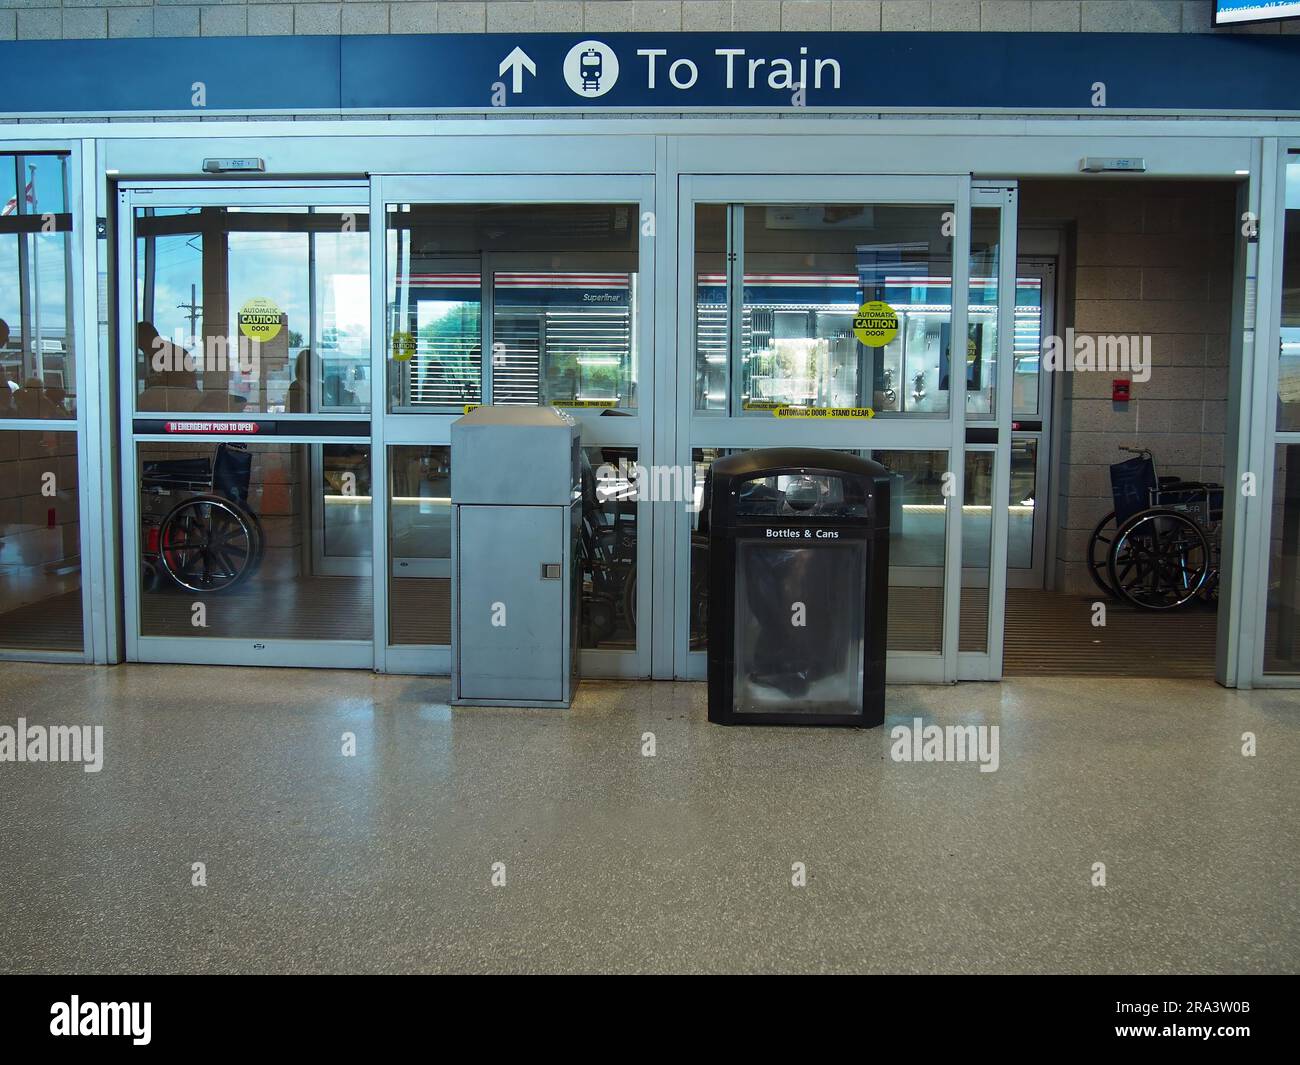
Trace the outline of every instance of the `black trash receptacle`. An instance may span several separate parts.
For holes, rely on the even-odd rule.
[[[847,454],[807,448],[749,450],[714,462],[706,477],[703,516],[709,536],[708,720],[724,724],[811,724],[871,727],[883,724],[890,508],[888,470],[878,463]]]

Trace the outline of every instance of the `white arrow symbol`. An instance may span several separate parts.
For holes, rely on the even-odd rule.
[[[517,45],[499,65],[499,74],[504,75],[508,70],[512,71],[512,91],[517,94],[523,92],[523,76],[525,68],[529,74],[536,75],[536,67],[534,61]]]

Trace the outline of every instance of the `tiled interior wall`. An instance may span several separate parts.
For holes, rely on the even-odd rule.
[[[238,0],[204,4],[173,0],[0,0],[0,40],[77,38],[412,33],[691,31],[751,30],[821,31],[1206,32],[1210,30],[1210,0],[487,0],[483,2],[436,2],[409,0],[320,3],[251,3]],[[1217,32],[1300,33],[1299,21]]]
[[[1071,324],[1080,335],[1151,335],[1152,364],[1149,381],[1132,383],[1129,403],[1111,402],[1112,379],[1131,375],[1100,371],[1057,374],[1055,386],[1062,394],[1061,451],[1055,464],[1057,547],[1052,576],[1057,590],[1086,595],[1094,590],[1084,564],[1090,534],[1099,519],[1112,508],[1108,465],[1128,457],[1117,449],[1123,443],[1151,448],[1160,474],[1222,483],[1235,225],[1235,187],[1230,184],[1127,181],[1026,182],[1021,186],[1021,222],[1061,222],[1074,227],[1074,269],[1066,268],[1072,291],[1057,322],[1058,334]]]

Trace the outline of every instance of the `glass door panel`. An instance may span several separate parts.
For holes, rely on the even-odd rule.
[[[389,408],[392,413],[451,412],[472,403],[549,404],[573,408],[636,408],[640,210],[637,204],[389,204],[386,212]]]
[[[1278,365],[1277,430],[1273,452],[1272,507],[1263,658],[1264,674],[1300,674],[1300,161],[1290,161],[1285,168],[1285,209],[1280,285]]]
[[[369,495],[343,495],[330,480],[313,482],[309,471],[322,465],[322,450],[338,452],[340,445],[184,440],[175,442],[142,441],[137,445],[141,526],[141,635],[190,640],[241,638],[247,640],[370,640],[372,625],[369,549],[371,537]],[[369,480],[369,445],[346,445],[349,471]],[[352,575],[329,570],[313,552],[314,540],[325,543],[328,558],[361,562]]]
[[[951,314],[951,205],[851,203],[699,205],[695,208],[695,408],[699,411],[727,411],[725,382],[731,381],[730,413],[762,416],[777,408],[815,409],[872,408],[879,414],[944,413],[948,403],[946,372]],[[862,304],[875,301],[886,303],[897,319],[880,345],[863,343],[854,333],[854,318]],[[740,290],[741,297],[729,312],[728,288]],[[728,275],[726,266],[734,257],[742,266]]]
[[[1050,445],[1052,437],[1051,376],[1041,372],[1039,355],[1046,335],[1055,331],[1054,318],[1056,266],[1054,259],[1025,257],[1017,263],[1016,300],[1014,309],[1012,355],[1013,364],[1012,385],[1013,402],[1008,510],[1008,587],[1043,589],[1046,583],[1046,557],[1048,537],[1046,510],[1047,494],[1039,489],[1050,482]]]
[[[385,213],[380,297],[387,404],[382,426],[385,493],[383,542],[390,561],[378,616],[388,635],[377,654],[391,671],[427,672],[451,668],[451,425],[470,405],[551,405],[565,409],[579,420],[586,484],[579,550],[582,670],[587,675],[648,676],[650,616],[654,585],[649,550],[652,503],[638,491],[638,461],[649,454],[651,399],[639,393],[643,357],[652,336],[653,242],[643,236],[643,219],[653,217],[653,181],[639,177],[517,179],[482,177],[375,178],[372,202]],[[621,472],[622,484],[596,483],[607,467]],[[529,455],[511,460],[526,477]],[[518,202],[525,187],[537,202]]]
[[[89,652],[83,601],[91,586],[82,580],[83,505],[79,429],[76,317],[74,307],[73,211],[70,189],[76,170],[69,153],[0,153],[0,657],[27,657],[50,652],[77,655]]]
[[[313,414],[366,412],[370,407],[369,242],[366,208],[353,205],[320,207],[221,204],[205,206],[140,206],[134,211],[134,410],[140,413]]]
[[[888,651],[892,679],[941,679],[957,671],[956,618],[951,616],[960,574],[960,522],[950,522],[946,489],[960,444],[950,411],[965,411],[967,377],[951,382],[951,334],[967,335],[971,308],[951,298],[954,284],[967,291],[972,265],[961,221],[970,184],[959,178],[756,177],[708,175],[682,178],[681,239],[693,268],[679,282],[679,349],[694,353],[680,369],[678,453],[694,467],[698,491],[708,464],[727,452],[764,447],[816,447],[848,451],[880,461],[892,473]],[[678,674],[702,679],[707,638],[709,545],[699,533],[699,514],[685,514],[679,519],[676,544],[676,666]],[[874,301],[881,328],[854,328],[861,307]],[[959,357],[970,366],[965,343]]]
[[[187,661],[369,667],[373,662],[373,500],[369,410],[371,401],[371,310],[369,208],[366,188],[256,186],[197,189],[181,186],[124,187],[122,197],[122,404],[133,438],[123,457],[125,544],[127,555],[128,658],[150,661]]]
[[[388,463],[391,489],[389,503],[389,639],[392,644],[450,644],[451,569],[450,447],[446,446],[401,446],[388,449]]]
[[[571,408],[628,408],[636,406],[636,326],[634,315],[637,294],[636,247],[623,254],[551,254],[548,268],[530,267],[513,256],[495,258],[492,276],[493,338],[492,394],[496,403],[534,405],[539,403]]]
[[[0,430],[0,577],[0,649],[77,652],[83,650],[80,492],[78,464],[78,440],[76,432]]]
[[[0,375],[0,419],[74,420],[78,409],[72,305],[72,216],[69,206],[68,156],[61,154],[26,154],[0,153]]]

